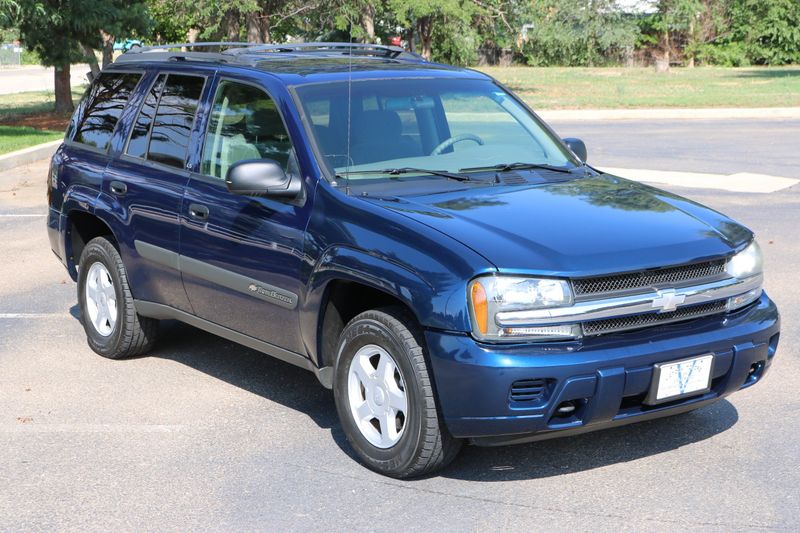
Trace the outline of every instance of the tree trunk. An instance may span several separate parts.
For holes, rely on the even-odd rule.
[[[70,72],[70,65],[54,67],[55,112],[59,114],[66,114],[74,111],[74,106],[71,93]]]
[[[408,30],[408,48],[411,53],[416,53],[415,34],[414,28],[416,23],[412,23]]]
[[[418,19],[417,22],[417,32],[419,33],[421,50],[422,57],[428,61],[430,61],[432,56],[431,41],[432,43],[432,20],[430,16],[426,16]]]
[[[225,17],[222,26],[226,41],[231,42],[235,42],[240,40],[240,31],[241,27],[240,20],[240,12],[233,8]]]
[[[113,62],[113,47],[115,43],[115,36],[102,31],[101,30],[102,42],[103,42],[102,49],[102,67],[104,68]]]
[[[265,42],[265,33],[264,28],[266,16],[263,12],[253,12],[246,15],[247,37],[247,42],[261,44]]]
[[[363,41],[367,43],[375,43],[375,29],[374,25],[375,9],[374,5],[369,4],[363,7],[361,20],[363,29],[365,34]]]
[[[693,15],[689,23],[689,28],[688,32],[689,36],[689,55],[687,63],[688,68],[695,68],[695,46],[697,41],[695,29],[695,21]]]
[[[81,44],[81,46],[87,61],[90,67],[92,80],[98,76],[100,72],[100,68],[93,48],[85,44]]]
[[[660,59],[656,59],[656,72],[664,73],[669,72],[670,68],[670,41],[669,30],[666,30],[662,36],[662,47],[663,57]]]

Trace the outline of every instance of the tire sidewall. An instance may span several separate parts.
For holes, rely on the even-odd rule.
[[[124,322],[125,318],[123,311],[125,304],[120,273],[115,259],[104,246],[97,242],[90,242],[84,249],[81,255],[78,279],[78,298],[82,323],[87,336],[88,343],[93,350],[104,356],[111,356],[117,351],[125,326]],[[97,262],[102,263],[110,274],[113,284],[117,302],[117,318],[114,329],[110,335],[104,336],[99,333],[91,322],[87,313],[86,288],[88,273],[92,265]],[[109,247],[113,246],[108,242]]]
[[[339,342],[334,381],[334,395],[338,414],[347,438],[358,454],[369,466],[388,474],[402,471],[413,462],[422,437],[421,423],[424,416],[424,401],[419,380],[413,367],[406,347],[402,341],[388,326],[377,320],[370,318],[365,318],[356,321],[346,327]],[[406,414],[406,426],[400,439],[395,445],[385,449],[374,446],[363,436],[354,419],[350,408],[348,394],[348,375],[351,362],[359,349],[370,344],[378,345],[389,353],[402,373],[409,408]]]

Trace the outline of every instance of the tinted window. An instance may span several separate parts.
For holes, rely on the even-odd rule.
[[[293,173],[295,162],[289,137],[273,100],[262,90],[253,86],[223,81],[217,90],[205,142],[202,167],[202,173],[219,178],[224,178],[230,166],[238,161],[249,159],[271,159],[277,161],[287,173]]]
[[[93,85],[89,93],[83,117],[78,127],[74,140],[77,142],[105,150],[109,144],[116,124],[129,98],[140,78],[141,74],[102,74]]]
[[[193,125],[198,102],[204,83],[204,78],[194,76],[168,75],[159,101],[155,118],[152,124],[147,159],[175,167],[182,168],[185,162],[191,129]]]
[[[166,79],[166,75],[160,75],[150,89],[141,108],[136,122],[130,136],[126,153],[136,157],[145,158],[147,153],[150,128],[154,117],[160,94]]]

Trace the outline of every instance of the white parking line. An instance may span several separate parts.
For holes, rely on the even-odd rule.
[[[69,313],[60,313],[0,313],[0,319],[23,319],[44,318],[48,318],[63,317],[70,316]]]
[[[0,217],[7,217],[11,218],[18,217],[22,218],[25,217],[45,217],[48,215],[44,214],[0,214]]]
[[[33,419],[29,421],[18,419],[18,423],[13,425],[7,424],[0,424],[0,434],[19,433],[25,434],[30,433],[170,433],[183,430],[186,426],[182,425],[116,424],[90,424],[86,423],[66,424],[38,424]]]
[[[602,167],[602,171],[635,181],[664,184],[684,187],[712,189],[734,192],[755,193],[772,193],[800,183],[798,179],[751,173],[738,173],[729,175],[641,169],[627,169]]]

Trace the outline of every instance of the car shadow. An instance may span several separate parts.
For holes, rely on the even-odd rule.
[[[712,405],[688,413],[580,435],[505,447],[465,447],[455,462],[439,475],[449,478],[474,481],[505,481],[527,479],[538,479],[586,471],[656,455],[707,439],[727,430],[738,421],[738,413],[735,407],[725,399]]]
[[[455,479],[491,482],[543,478],[585,471],[667,452],[714,436],[727,430],[737,422],[738,414],[734,406],[725,399],[710,406],[690,413],[587,434],[513,446],[493,447],[464,446],[459,456],[449,467],[432,475]],[[155,348],[147,357],[157,357],[174,361],[308,416],[322,429],[329,430],[334,443],[351,458],[357,460],[340,427],[331,391],[322,387],[312,373],[177,321],[162,321],[160,339]]]
[[[172,360],[269,400],[307,415],[321,428],[327,429],[338,428],[338,420],[331,392],[323,387],[312,373],[264,354],[177,321],[161,321],[159,339],[153,350],[145,356]]]

